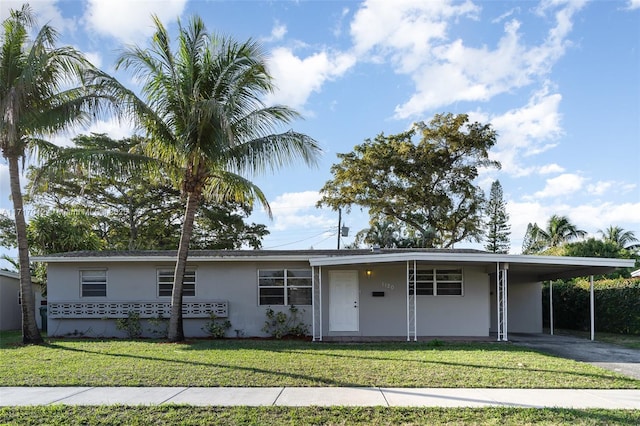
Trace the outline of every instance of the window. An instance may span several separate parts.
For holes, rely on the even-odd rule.
[[[312,271],[307,269],[301,270],[282,269],[278,270],[258,270],[259,297],[259,305],[311,305],[312,293]]]
[[[449,269],[424,268],[417,269],[415,274],[416,294],[433,296],[454,295],[461,296],[463,293],[463,278],[462,269]],[[414,270],[410,269],[409,279],[413,282],[414,278]]]
[[[174,276],[174,270],[166,269],[157,270],[158,297],[169,297],[172,295]],[[196,274],[196,270],[186,270],[183,276],[183,296],[195,296]]]
[[[80,270],[81,294],[82,297],[106,297],[107,281],[107,270]]]

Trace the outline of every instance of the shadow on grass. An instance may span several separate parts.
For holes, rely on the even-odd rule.
[[[313,383],[323,384],[333,386],[347,387],[362,386],[361,384],[336,380],[325,377],[317,377],[304,374],[271,370],[254,367],[247,367],[235,365],[227,365],[223,364],[181,360],[160,358],[147,356],[128,354],[114,353],[108,353],[83,349],[70,348],[53,343],[49,343],[48,346],[60,350],[85,353],[122,358],[127,358],[158,362],[163,362],[175,364],[183,364],[211,368],[216,368],[232,370],[240,370],[252,373],[286,377],[293,379],[309,381]]]
[[[234,342],[233,348],[227,347],[227,351],[239,351],[246,350],[281,353],[304,357],[314,357],[314,362],[322,363],[322,357],[327,357],[343,359],[347,362],[357,363],[361,361],[377,361],[393,363],[414,363],[418,365],[428,365],[457,368],[471,368],[475,370],[485,370],[487,375],[497,371],[518,371],[522,374],[531,373],[548,373],[556,375],[565,375],[570,381],[570,377],[599,380],[606,382],[615,382],[619,386],[621,382],[633,387],[638,387],[639,381],[619,375],[588,373],[557,369],[514,367],[451,361],[379,356],[371,355],[371,351],[383,349],[391,351],[404,351],[405,346],[399,349],[398,345],[384,344],[356,346],[350,345],[341,347],[331,344],[323,348],[315,344],[301,343],[292,348],[288,341],[286,344],[244,345]],[[321,385],[332,386],[371,386],[371,382],[359,381],[347,381],[331,376],[333,372],[329,371],[322,375],[316,375],[250,366],[234,365],[230,364],[165,358],[124,353],[114,353],[68,347],[50,342],[49,347],[60,350],[114,357],[135,359],[172,364],[181,364],[200,367],[221,369],[231,371],[236,370],[261,375],[292,379],[307,382],[313,386]],[[425,345],[406,347],[409,352],[437,351],[442,352],[457,350],[486,351],[486,348],[477,348],[475,344],[469,346],[456,344],[456,345],[435,348]],[[525,354],[535,352],[522,348],[511,348],[507,351]],[[184,344],[186,350],[203,350],[202,342],[197,342],[198,348],[193,348],[193,344]],[[209,350],[219,350],[223,344],[216,343],[213,348],[207,344]],[[497,352],[504,351],[505,347],[495,345],[492,350]],[[346,351],[337,354],[336,350]],[[276,360],[273,364],[278,365]]]

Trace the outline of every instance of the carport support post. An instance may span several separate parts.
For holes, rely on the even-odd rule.
[[[595,318],[594,309],[595,305],[594,294],[594,278],[592,274],[590,277],[590,340],[593,341],[595,337]]]
[[[550,280],[549,304],[550,320],[550,335],[554,335],[554,327],[553,306],[553,280]]]

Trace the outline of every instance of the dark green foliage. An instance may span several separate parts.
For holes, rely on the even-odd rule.
[[[615,333],[640,335],[640,280],[624,279],[598,281],[594,283],[595,309],[595,330],[599,331]],[[554,327],[578,330],[589,330],[590,324],[590,305],[589,282],[582,281],[575,283],[554,283],[553,288],[554,320]],[[549,326],[549,285],[545,284],[543,288],[543,321],[545,326]]]
[[[490,252],[497,253],[509,253],[510,241],[509,239],[510,233],[509,217],[506,211],[506,205],[503,196],[503,191],[500,183],[497,179],[491,186],[490,198],[487,204],[485,212],[487,219],[487,228],[485,249]]]
[[[262,329],[263,332],[267,333],[276,339],[280,339],[286,336],[303,337],[309,334],[309,329],[308,325],[304,324],[298,315],[299,311],[298,308],[293,305],[289,307],[289,316],[284,312],[276,312],[270,308],[267,309],[266,314],[267,319]]]
[[[381,134],[354,147],[353,152],[337,154],[340,162],[331,167],[332,179],[326,182],[320,192],[322,197],[318,204],[327,206],[335,210],[342,208],[347,210],[355,205],[368,209],[372,219],[379,222],[391,219],[404,224],[408,232],[415,232],[418,236],[429,239],[428,245],[451,249],[459,240],[479,241],[483,231],[482,217],[485,198],[480,188],[474,183],[480,168],[499,168],[500,164],[489,159],[489,150],[496,142],[496,133],[489,124],[470,122],[467,115],[438,114],[428,123],[416,123],[412,129],[406,132],[394,135]]]
[[[215,313],[211,312],[209,318],[207,322],[201,329],[214,338],[221,338],[225,337],[227,330],[232,326],[231,322],[227,319],[222,318],[218,317]]]
[[[142,333],[142,328],[140,318],[140,314],[136,312],[130,311],[126,318],[118,318],[116,321],[116,329],[126,332],[128,338],[135,339],[141,337]]]

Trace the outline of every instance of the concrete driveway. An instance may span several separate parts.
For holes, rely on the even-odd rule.
[[[592,364],[602,368],[620,373],[640,380],[640,350],[627,348],[616,345],[588,340],[571,336],[565,336],[542,334],[509,333],[509,338],[512,343],[558,356]]]

